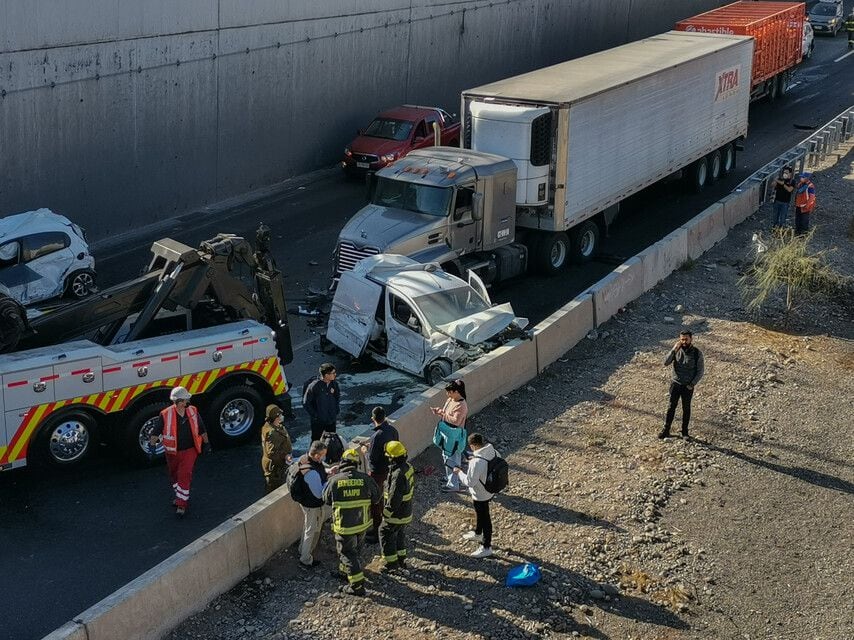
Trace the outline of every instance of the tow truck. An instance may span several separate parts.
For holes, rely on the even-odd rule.
[[[81,463],[100,440],[116,446],[131,460],[143,464],[153,461],[146,443],[155,418],[169,403],[169,390],[181,384],[192,393],[213,439],[221,447],[246,441],[263,419],[264,405],[275,401],[290,412],[285,365],[294,360],[282,276],[269,251],[270,230],[262,225],[257,234],[255,251],[245,238],[222,233],[194,249],[169,237],[152,243],[152,260],[143,274],[81,300],[53,307],[26,309],[0,290],[0,472],[37,462],[65,468]],[[162,447],[153,455],[155,460],[163,455]]]

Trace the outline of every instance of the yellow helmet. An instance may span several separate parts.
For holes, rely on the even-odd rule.
[[[341,460],[344,461],[359,463],[360,459],[360,455],[356,449],[348,449],[343,452]]]
[[[407,455],[406,447],[399,441],[393,440],[395,441],[389,441],[385,446],[385,452],[388,457],[395,458]]]

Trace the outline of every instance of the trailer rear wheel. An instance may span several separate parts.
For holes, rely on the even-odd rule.
[[[600,231],[599,227],[595,222],[588,220],[574,228],[571,232],[571,258],[574,263],[579,264],[589,262],[598,253],[599,247]]]
[[[249,385],[244,383],[225,387],[216,393],[210,402],[205,413],[205,424],[213,441],[220,446],[230,446],[240,444],[247,441],[264,419],[264,400],[259,392]]]
[[[723,175],[722,166],[722,158],[720,150],[716,150],[710,154],[707,159],[709,170],[709,182],[712,183],[718,180]]]
[[[722,166],[722,175],[726,176],[731,173],[735,166],[736,153],[734,143],[730,143],[721,148]]]
[[[81,411],[60,411],[50,417],[40,429],[35,439],[33,448],[34,460],[46,463],[52,467],[67,468],[80,463],[87,457],[93,448],[96,438],[96,427],[94,419],[88,413]]]
[[[709,168],[707,156],[704,156],[693,163],[688,172],[689,183],[693,191],[700,192],[706,187],[709,181]]]
[[[562,232],[556,233],[543,233],[537,242],[534,259],[538,272],[545,275],[554,275],[558,273],[566,267],[568,263],[570,252],[570,242],[568,236]]]

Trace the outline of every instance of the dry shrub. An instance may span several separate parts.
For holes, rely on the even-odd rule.
[[[850,284],[850,279],[838,273],[828,264],[827,257],[831,251],[825,250],[813,252],[809,247],[814,231],[797,237],[791,229],[782,229],[774,232],[763,251],[758,252],[753,264],[738,282],[746,303],[747,311],[758,313],[770,297],[785,291],[785,306],[787,314],[791,311],[796,299],[806,295],[832,295],[843,292]]]

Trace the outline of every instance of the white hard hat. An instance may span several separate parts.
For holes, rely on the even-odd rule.
[[[179,400],[190,400],[192,396],[186,388],[182,386],[177,387],[173,388],[170,394],[170,400],[174,402],[174,401]]]

